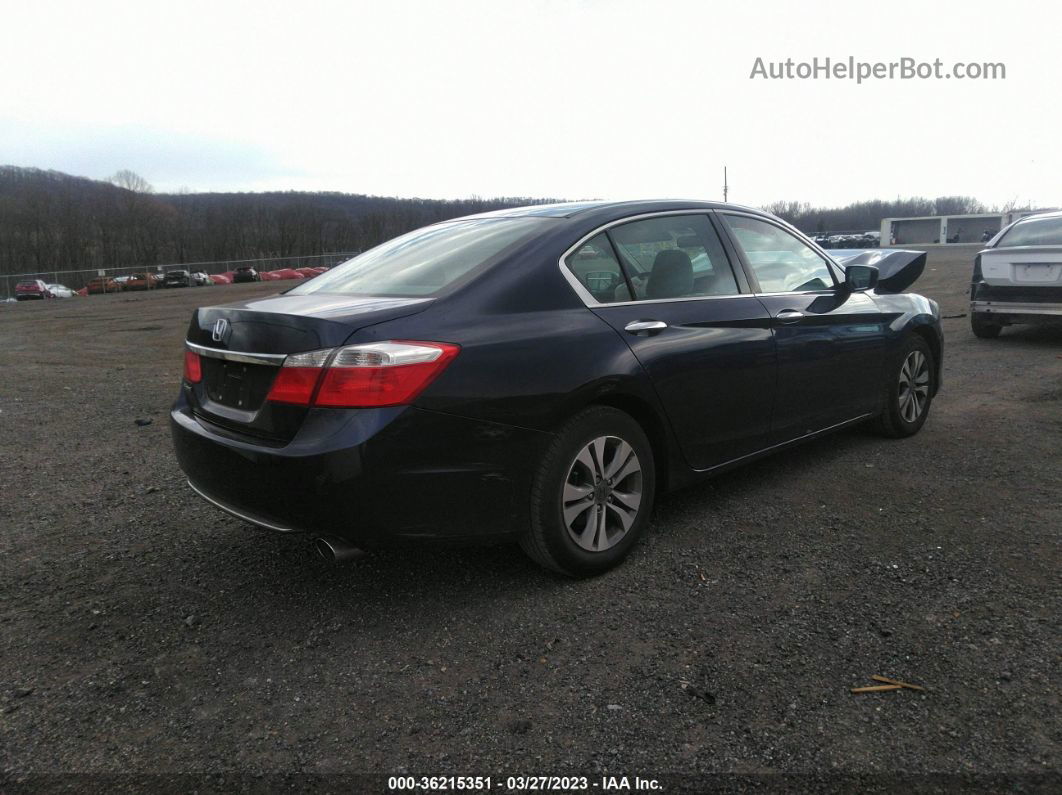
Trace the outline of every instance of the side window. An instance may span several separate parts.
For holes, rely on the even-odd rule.
[[[609,233],[629,278],[637,300],[655,300],[672,298],[735,295],[739,293],[732,269],[717,234],[705,215],[677,215],[656,217],[612,227]]]
[[[725,217],[758,280],[762,292],[791,292],[833,289],[836,283],[829,267],[820,255],[792,234],[773,224],[746,216],[725,214]]]
[[[600,303],[630,300],[629,293],[624,275],[607,235],[602,232],[583,244],[567,258],[566,265],[591,295]]]

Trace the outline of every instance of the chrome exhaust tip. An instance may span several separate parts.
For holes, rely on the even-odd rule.
[[[365,555],[364,550],[354,546],[341,539],[333,537],[319,537],[314,540],[314,546],[319,555],[328,562],[335,564],[346,563],[357,559]]]

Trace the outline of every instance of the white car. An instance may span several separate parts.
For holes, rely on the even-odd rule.
[[[1055,211],[1025,217],[1002,229],[975,258],[971,290],[971,322],[973,333],[980,338],[996,338],[1005,325],[1062,322],[1062,212]]]
[[[76,291],[70,288],[60,284],[47,284],[48,288],[56,298],[73,298],[77,296]]]

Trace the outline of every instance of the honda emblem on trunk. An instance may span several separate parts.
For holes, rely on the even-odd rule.
[[[217,320],[214,325],[212,331],[212,339],[216,342],[223,342],[227,337],[229,330],[229,323],[227,319],[222,318]]]

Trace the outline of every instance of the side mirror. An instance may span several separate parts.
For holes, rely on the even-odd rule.
[[[853,264],[846,267],[845,272],[845,286],[847,290],[852,292],[869,290],[877,286],[879,273],[878,268],[868,265],[857,265]]]

